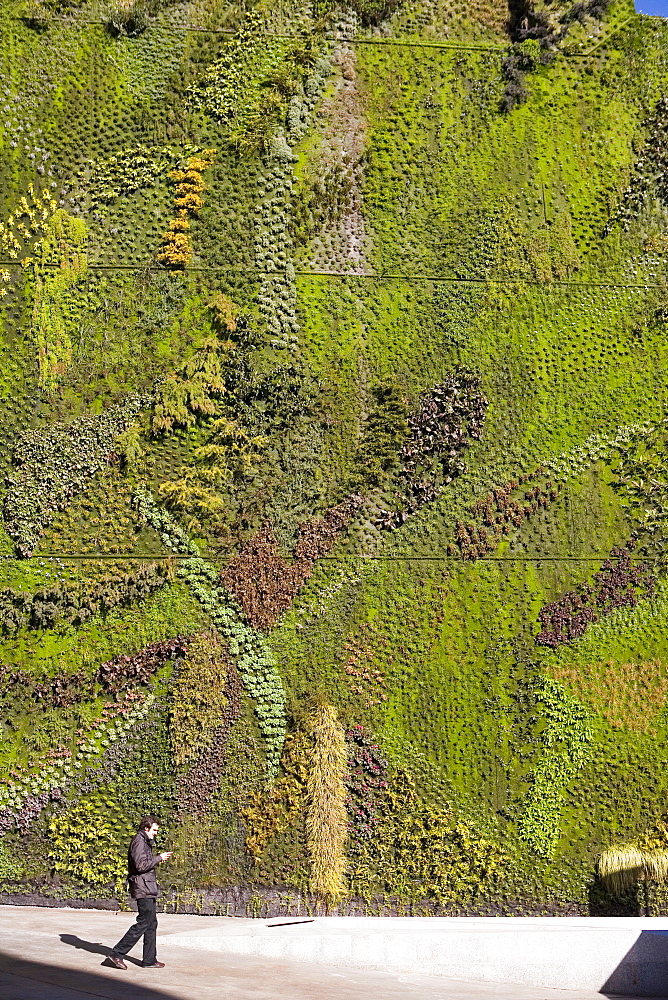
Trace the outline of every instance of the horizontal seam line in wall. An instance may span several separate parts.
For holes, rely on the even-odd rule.
[[[507,286],[528,285],[543,287],[587,287],[648,289],[661,288],[668,288],[665,282],[630,283],[598,281],[572,281],[564,280],[542,281],[537,279],[487,278],[462,278],[432,275],[391,273],[373,274],[357,274],[348,272],[294,270],[296,277],[333,277],[360,280],[369,280],[428,281],[450,283],[499,285]],[[263,277],[285,277],[285,270],[263,271],[221,266],[217,267],[193,266],[183,270],[169,273],[205,272],[235,274]],[[165,269],[152,262],[144,264],[88,264],[88,270],[116,270],[165,272]],[[0,267],[21,266],[19,261],[0,261]],[[46,263],[38,266],[60,268],[59,264]]]
[[[377,38],[323,35],[323,39],[328,41],[385,46],[398,46],[479,51],[507,52],[510,45],[478,45],[474,43],[458,42],[443,42],[414,39]],[[164,25],[168,29],[182,30],[187,33],[202,33],[227,35],[231,37],[238,36],[239,32],[233,29],[212,29],[199,26],[181,25]],[[75,27],[79,25],[106,25],[107,21],[88,19],[73,19],[55,17],[51,19]],[[303,39],[305,34],[295,33],[269,32],[257,32],[256,37],[266,38],[297,39]],[[11,19],[19,21],[25,21],[23,17],[16,15]]]
[[[510,41],[506,46],[478,45],[474,43],[441,42],[413,39],[359,37],[326,35],[322,37],[328,41],[384,46],[395,46],[474,51],[507,52],[511,47]],[[587,58],[592,56],[634,18],[632,17],[613,29],[593,46],[591,50],[583,52],[565,49],[558,50],[558,54],[571,58]],[[180,29],[188,33],[203,33],[235,36],[240,33],[234,29],[216,29],[180,24],[182,25],[166,25],[167,28]],[[71,19],[63,17],[55,17],[51,20],[69,24],[73,27],[79,25],[107,25],[105,20]],[[305,35],[296,33],[262,32],[257,37],[270,38],[289,38],[302,39]],[[26,19],[19,15],[13,15],[12,20],[23,21]]]

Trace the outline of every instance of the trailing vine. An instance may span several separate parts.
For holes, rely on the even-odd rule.
[[[534,690],[536,703],[546,724],[540,739],[542,755],[529,774],[530,788],[522,801],[518,824],[519,835],[539,856],[552,857],[558,844],[561,809],[566,788],[591,757],[593,737],[589,713],[566,689],[561,683],[551,678],[543,677]]]
[[[285,737],[285,694],[273,655],[261,635],[242,621],[238,605],[218,583],[217,573],[200,555],[198,548],[167,512],[159,508],[148,491],[137,491],[133,502],[140,516],[159,531],[163,543],[174,551],[192,556],[179,564],[178,572],[200,602],[221,635],[227,641],[230,654],[235,660],[245,688],[256,703],[255,709],[267,749],[267,774],[271,781],[276,775]]]

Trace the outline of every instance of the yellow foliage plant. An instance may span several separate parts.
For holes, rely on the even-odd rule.
[[[76,883],[99,887],[113,884],[116,892],[123,895],[125,891],[127,839],[134,832],[116,801],[97,797],[89,799],[82,799],[71,805],[67,811],[53,816],[48,825],[50,841],[49,858],[56,873]]]
[[[67,311],[66,295],[82,280],[87,271],[86,246],[87,228],[83,220],[71,216],[62,209],[57,209],[45,225],[45,236],[34,246],[35,258],[26,262],[26,268],[32,267],[34,278],[32,332],[37,346],[40,385],[50,391],[71,363],[72,345],[69,330],[70,322]]]
[[[169,177],[176,185],[174,204],[176,215],[163,235],[162,247],[158,253],[158,260],[167,268],[173,270],[184,270],[192,258],[192,250],[188,232],[190,225],[189,217],[197,214],[203,206],[202,192],[207,188],[202,173],[214,163],[216,149],[206,149],[199,154],[189,158],[185,170],[170,171]]]
[[[286,738],[284,753],[281,763],[281,774],[271,787],[262,791],[251,793],[241,812],[246,828],[246,849],[256,862],[260,860],[265,850],[275,836],[287,829],[304,807],[304,800],[308,778],[311,741],[303,731],[299,730]]]
[[[664,815],[636,841],[609,847],[601,853],[598,862],[598,874],[607,889],[612,893],[617,895],[629,890],[641,882],[667,883],[668,879],[668,823]]]
[[[347,865],[346,848],[348,820],[345,802],[346,796],[347,755],[344,730],[339,721],[336,707],[323,702],[314,709],[311,721],[313,748],[307,783],[307,806],[306,823],[307,845],[311,866],[310,887],[312,892],[329,900],[339,898],[345,890],[344,878]]]

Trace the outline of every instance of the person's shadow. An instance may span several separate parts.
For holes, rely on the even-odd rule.
[[[81,950],[84,950],[90,953],[104,955],[106,960],[110,954],[112,949],[108,946],[91,942],[81,939],[75,935],[65,933],[59,935],[61,942]],[[142,964],[139,960],[127,955],[123,956],[126,962],[140,966]],[[101,964],[106,964],[106,961]]]

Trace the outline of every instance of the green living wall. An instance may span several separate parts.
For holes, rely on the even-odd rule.
[[[143,813],[160,817],[163,843],[179,850],[161,870],[164,905],[226,913],[299,912],[300,907],[371,913],[657,913],[665,906],[660,882],[599,879],[599,854],[667,850],[668,670],[668,21],[636,15],[631,0],[343,0],[223,3],[218,0],[3,0],[0,4],[0,570],[0,901],[124,900],[124,845]]]

